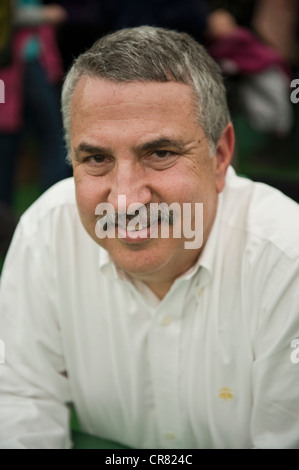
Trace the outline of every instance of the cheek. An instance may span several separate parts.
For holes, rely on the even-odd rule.
[[[75,175],[76,199],[80,214],[85,220],[94,220],[97,205],[103,200],[101,196],[101,186],[97,180],[96,182],[96,178],[86,177],[78,177],[78,175]]]
[[[177,202],[181,204],[186,203],[203,202],[206,194],[206,182],[202,180],[194,175],[192,175],[181,173],[179,176],[173,179],[168,179],[167,184],[167,189],[165,192],[170,201]]]
[[[160,199],[163,201],[168,203],[173,202],[183,203],[184,202],[192,202],[194,199],[196,191],[198,191],[198,186],[195,181],[195,177],[182,166],[178,166],[170,171],[163,173],[159,179],[159,183],[155,187],[157,193],[160,194]]]

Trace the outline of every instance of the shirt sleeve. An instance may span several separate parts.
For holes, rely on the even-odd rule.
[[[252,370],[253,398],[251,428],[252,440],[255,448],[299,448],[299,364],[292,359],[294,350],[291,345],[297,343],[293,340],[299,339],[299,260],[287,258],[283,256],[277,257],[271,252],[268,259],[264,259],[262,254],[259,263],[259,267],[255,272],[255,286],[250,294],[254,296],[252,315],[254,325],[253,334],[253,354],[254,358]]]
[[[53,269],[51,265],[51,251],[45,246],[42,256],[38,245],[40,237],[27,236],[24,231],[20,222],[15,234],[4,266],[0,289],[0,338],[5,349],[4,362],[0,363],[0,448],[31,448],[38,449],[71,447],[69,424],[69,409],[70,395],[66,370],[63,358],[59,324],[55,307],[55,295]]]

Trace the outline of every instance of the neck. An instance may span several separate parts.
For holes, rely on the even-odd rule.
[[[173,281],[171,282],[145,282],[145,283],[156,296],[159,300],[163,300],[166,295],[170,289],[173,283]]]
[[[195,257],[189,260],[188,264],[180,267],[178,270],[176,266],[171,266],[170,270],[168,265],[167,269],[162,269],[159,273],[155,272],[154,275],[143,275],[137,274],[131,275],[132,277],[141,281],[161,300],[165,297],[171,288],[176,279],[185,273],[194,266],[198,259],[199,253],[197,253]]]

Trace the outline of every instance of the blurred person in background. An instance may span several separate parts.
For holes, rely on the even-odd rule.
[[[12,50],[11,46],[12,32],[12,4],[10,0],[2,0],[0,7],[0,68],[10,64],[12,60]],[[15,227],[17,223],[17,219],[14,213],[8,205],[0,202],[0,271],[11,240]],[[4,101],[5,101],[5,89],[3,83],[1,83],[0,104],[0,111]]]
[[[298,0],[260,0],[257,4],[252,23],[253,28],[263,41],[268,44],[280,53],[291,66],[296,69],[299,65],[299,51],[298,30],[299,8]]]
[[[55,85],[62,79],[63,71],[61,57],[56,42],[54,27],[66,20],[66,11],[59,5],[43,5],[37,0],[15,0],[12,4],[13,8],[11,20],[14,26],[13,35],[11,41],[11,58],[10,63],[0,69],[0,79],[5,83],[5,103],[1,104],[0,115],[0,201],[11,206],[13,202],[14,188],[14,181],[18,157],[21,151],[21,145],[28,130],[34,130],[40,145],[40,158],[41,172],[40,183],[42,192],[56,182],[69,175],[68,168],[65,161],[66,156],[63,136],[58,91]]]
[[[236,108],[231,112],[241,111],[253,128],[259,131],[271,134],[279,139],[289,135],[294,125],[294,120],[290,97],[290,84],[292,76],[290,64],[286,57],[269,44],[265,43],[252,28],[252,21],[256,14],[256,2],[249,2],[245,0],[232,3],[228,1],[218,1],[210,0],[211,11],[209,17],[206,37],[208,50],[214,59],[218,62],[226,76],[233,79],[231,90],[232,96],[229,103]],[[247,7],[246,14],[240,15],[240,9],[242,5]]]

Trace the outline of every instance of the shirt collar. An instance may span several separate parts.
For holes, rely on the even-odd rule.
[[[108,252],[104,248],[100,247],[99,252],[99,267],[101,272],[108,277],[112,279],[116,279],[119,277],[118,275],[116,266]]]
[[[215,257],[217,248],[217,244],[219,229],[221,215],[223,202],[223,196],[221,192],[218,197],[218,201],[216,214],[214,222],[211,230],[205,245],[199,257],[198,262],[200,266],[206,269],[209,273],[213,272]]]
[[[218,201],[215,219],[211,230],[205,245],[202,251],[194,265],[187,271],[178,278],[175,282],[177,283],[183,280],[188,280],[195,276],[199,271],[201,280],[200,283],[203,286],[211,279],[214,266],[215,255],[216,253],[218,233],[220,217],[222,206],[222,193],[218,197]]]

